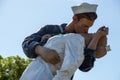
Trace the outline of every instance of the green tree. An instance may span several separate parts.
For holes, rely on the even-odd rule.
[[[17,56],[12,56],[5,58],[4,59],[1,55],[0,57],[0,80],[19,80],[20,77],[27,66],[31,61],[33,59],[25,59],[21,57]]]

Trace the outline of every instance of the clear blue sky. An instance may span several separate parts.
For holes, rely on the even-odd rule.
[[[96,3],[99,5],[97,11],[98,17],[93,26],[90,30],[90,32],[96,32],[96,30],[100,27],[104,25],[108,27],[109,27],[110,31],[108,37],[108,44],[112,45],[111,46],[112,51],[108,52],[108,53],[105,57],[96,60],[94,68],[89,72],[85,73],[78,70],[75,75],[74,80],[120,80],[120,62],[119,64],[120,59],[120,55],[119,50],[120,50],[120,46],[118,46],[120,39],[119,35],[120,35],[120,10],[120,0],[0,0],[0,55],[2,55],[4,57],[19,55],[20,56],[26,58],[22,50],[21,44],[25,37],[37,31],[43,26],[47,24],[60,24],[65,22],[68,23],[72,18],[73,14],[71,10],[71,6],[82,3],[83,2]]]

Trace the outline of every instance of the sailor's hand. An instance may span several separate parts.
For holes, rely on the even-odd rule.
[[[55,50],[49,49],[41,46],[37,46],[35,49],[36,53],[45,61],[48,63],[50,63],[54,65],[55,64],[59,63],[60,62],[60,58],[58,54]]]
[[[41,41],[41,42],[45,40],[50,38],[51,37],[53,36],[50,34],[46,34],[42,36]]]
[[[108,35],[109,29],[108,27],[102,26],[104,27],[100,27],[96,33],[97,34],[98,34],[102,37]]]

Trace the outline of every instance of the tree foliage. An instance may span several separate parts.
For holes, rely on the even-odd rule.
[[[33,59],[25,59],[21,57],[17,56],[12,56],[5,58],[4,59],[1,55],[0,57],[0,80],[19,80],[20,77],[27,66],[31,61]]]

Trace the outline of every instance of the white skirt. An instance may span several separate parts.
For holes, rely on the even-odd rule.
[[[84,39],[81,35],[77,34],[69,33],[71,34],[59,35],[55,36],[49,39],[47,43],[46,42],[45,47],[53,49],[57,51],[61,59],[61,63],[59,63],[63,65],[54,66],[56,65],[49,64],[45,62],[42,58],[38,57],[33,61],[30,64],[26,69],[22,75],[20,79],[21,80],[70,80],[71,76],[74,74],[77,69],[82,63],[84,59],[83,50],[84,52]],[[56,72],[55,76],[54,74],[53,76],[53,72]],[[54,68],[54,71],[51,69]],[[60,68],[57,68],[58,67]]]
[[[43,61],[40,57],[38,57],[30,63],[23,73],[20,79],[21,80],[52,80],[53,76],[51,70],[50,72],[50,68],[47,63]]]

